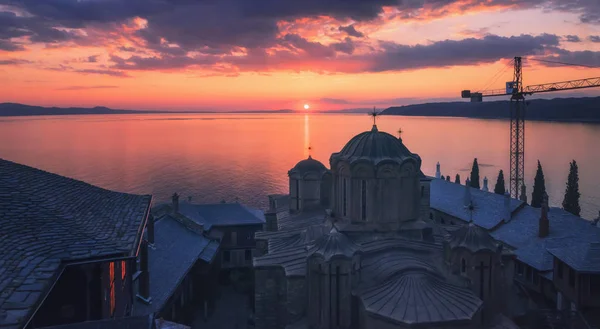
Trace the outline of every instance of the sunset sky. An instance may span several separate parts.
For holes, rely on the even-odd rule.
[[[600,69],[550,64],[531,60],[536,58],[600,67],[600,0],[243,0],[0,0],[0,101],[49,106],[105,106],[113,108],[159,110],[210,110],[301,109],[306,102],[313,109],[336,109],[399,105],[430,101],[458,100],[462,89],[501,89],[512,77],[510,58],[524,56],[525,85],[600,76]],[[576,92],[550,93],[552,97],[600,95],[599,88]]]

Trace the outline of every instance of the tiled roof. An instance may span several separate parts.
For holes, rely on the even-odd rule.
[[[494,253],[498,250],[498,246],[494,240],[486,230],[479,227],[472,223],[465,225],[463,225],[458,229],[451,233],[448,242],[451,249],[460,248],[465,248],[473,253],[476,253],[480,251],[486,251]]]
[[[450,182],[440,179],[433,179],[431,183],[430,207],[443,212],[467,222],[472,218],[473,222],[478,226],[482,227],[489,230],[498,225],[506,216],[504,205],[504,196],[497,194],[480,190],[474,188],[470,188],[471,199],[473,203],[474,208],[471,213],[465,206],[465,201],[464,199],[466,187],[467,186]],[[510,199],[510,208],[512,213],[524,204],[521,200]]]
[[[308,251],[310,256],[317,256],[322,258],[327,262],[336,257],[349,258],[351,259],[361,248],[351,240],[343,233],[338,232],[334,226],[329,233],[320,237],[311,247]]]
[[[563,248],[556,248],[548,249],[548,251],[574,269],[579,272],[586,273],[600,273],[600,239],[597,241],[585,244],[577,242]]]
[[[551,270],[553,266],[553,259],[546,249],[559,249],[569,247],[570,252],[584,253],[587,244],[600,241],[600,229],[592,225],[589,221],[573,215],[559,208],[551,208],[548,213],[549,227],[549,235],[544,238],[539,238],[539,218],[542,210],[529,206],[525,206],[513,215],[512,219],[490,233],[497,240],[501,241],[516,249],[515,254],[521,261],[541,271]]]
[[[211,263],[216,255],[218,251],[220,244],[219,242],[215,240],[211,240],[210,242],[202,252],[199,257],[201,259],[208,263]]]
[[[79,181],[8,161],[0,159],[0,225],[3,231],[0,235],[0,327],[18,327],[31,316],[30,310],[48,290],[52,282],[57,278],[63,261],[75,260],[112,255],[132,255],[135,250],[141,236],[141,229],[150,207],[151,197],[114,192]]]
[[[70,324],[48,327],[44,327],[44,329],[152,329],[152,315],[144,315],[142,316],[136,316],[102,320],[94,321],[90,321]]]
[[[214,248],[214,245],[210,247],[211,240],[188,229],[176,220],[172,218],[168,215],[155,222],[155,240],[154,247],[149,247],[148,253],[149,261],[150,285],[150,295],[152,299],[152,304],[146,304],[138,301],[134,309],[135,315],[142,315],[160,311],[192,267],[198,260],[206,248]]]
[[[208,204],[193,204],[186,202],[180,202],[179,207],[179,213],[204,226],[204,229],[208,231],[214,226],[256,225],[265,223],[265,218],[264,214],[261,210],[248,207],[238,203]]]

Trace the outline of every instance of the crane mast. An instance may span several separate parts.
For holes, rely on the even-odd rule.
[[[524,182],[524,164],[525,128],[525,116],[526,108],[523,90],[522,57],[515,57],[514,62],[514,75],[511,87],[508,82],[507,91],[512,87],[512,95],[510,101],[510,162],[510,194],[515,198],[524,197],[521,193]]]
[[[483,97],[502,96],[510,96],[510,186],[509,190],[512,197],[518,199],[523,199],[525,191],[524,189],[525,139],[525,118],[526,110],[525,95],[531,95],[538,93],[588,88],[600,86],[600,77],[534,85],[523,87],[522,57],[514,57],[514,69],[513,80],[506,83],[506,88],[501,90],[489,90],[478,92],[472,92],[469,90],[463,90],[461,94],[463,98],[470,98],[472,102],[481,102]]]

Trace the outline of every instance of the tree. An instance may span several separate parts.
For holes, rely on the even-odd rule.
[[[502,170],[500,170],[498,176],[496,184],[494,189],[494,193],[503,195],[506,193],[505,184],[504,175]]]
[[[461,184],[460,175],[458,174],[456,174],[455,181],[456,184]]]
[[[477,158],[475,158],[473,163],[472,170],[470,176],[470,183],[471,187],[475,188],[480,189],[479,174],[479,168],[477,160]]]
[[[544,195],[546,192],[545,184],[545,180],[543,170],[540,162],[538,159],[538,165],[536,175],[534,181],[533,191],[532,193],[531,206],[536,208],[540,208],[542,206]]]
[[[578,167],[576,162],[574,159],[570,164],[570,170],[569,172],[565,194],[562,205],[564,210],[573,214],[579,217],[581,209],[579,204],[579,200],[580,196],[579,189]]]
[[[446,176],[446,181],[450,182],[450,176],[448,176],[450,175]]]

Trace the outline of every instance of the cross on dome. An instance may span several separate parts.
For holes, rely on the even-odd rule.
[[[374,107],[373,110],[369,115],[373,117],[373,129],[371,130],[377,131],[376,121],[377,117],[379,114],[380,113],[376,111],[376,107]]]

